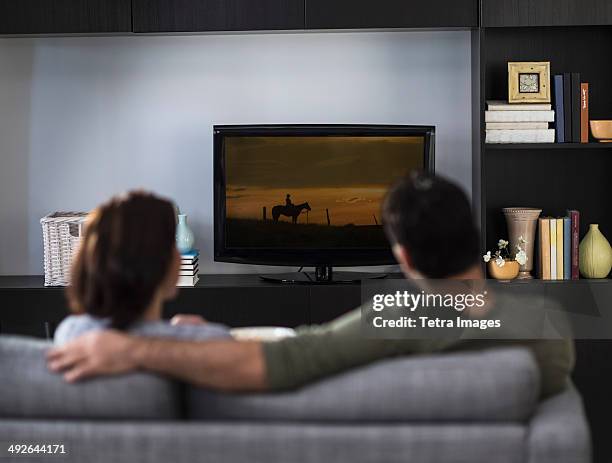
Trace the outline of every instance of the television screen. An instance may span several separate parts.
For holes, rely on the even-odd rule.
[[[353,130],[342,133],[322,133],[314,128],[310,131],[262,133],[225,133],[220,148],[220,199],[223,206],[219,220],[223,224],[217,230],[221,233],[225,249],[244,250],[307,251],[381,249],[389,249],[382,225],[381,206],[388,187],[400,177],[416,169],[429,169],[431,160],[428,154],[429,138],[423,133],[396,131],[390,133]]]

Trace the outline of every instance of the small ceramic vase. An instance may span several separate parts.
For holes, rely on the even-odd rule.
[[[176,230],[176,245],[180,253],[184,253],[188,252],[193,249],[194,241],[194,235],[192,231],[187,224],[187,215],[183,214],[178,214],[178,222]]]
[[[519,279],[532,279],[531,271],[533,270],[534,248],[537,220],[542,211],[541,209],[512,207],[503,209],[507,224],[510,244],[511,248],[510,252],[512,257],[517,251],[517,245],[519,245],[519,238],[522,236],[527,243],[523,247],[527,255],[527,260],[525,264],[520,267]]]
[[[505,264],[501,267],[496,264],[494,259],[488,262],[488,267],[489,275],[495,279],[500,280],[514,280],[519,276],[520,266],[518,262],[514,260],[505,260]]]
[[[580,243],[579,252],[579,258],[580,272],[584,278],[595,279],[607,278],[612,268],[612,249],[609,242],[601,232],[598,224],[591,224],[588,232]]]

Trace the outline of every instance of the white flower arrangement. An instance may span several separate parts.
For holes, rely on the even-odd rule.
[[[516,246],[516,251],[514,259],[511,258],[509,249],[509,242],[501,238],[498,242],[498,249],[493,256],[490,250],[483,257],[483,262],[488,263],[493,259],[496,265],[500,268],[504,266],[507,260],[515,260],[521,266],[525,265],[528,259],[525,248],[527,244],[527,242],[522,235],[518,239],[519,242]]]

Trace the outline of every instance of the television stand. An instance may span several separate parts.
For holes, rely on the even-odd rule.
[[[387,274],[383,273],[351,272],[335,272],[331,266],[316,266],[314,272],[305,272],[301,271],[288,273],[272,274],[259,275],[263,280],[282,283],[301,284],[349,284],[358,282],[362,280],[371,279],[381,279],[387,277]]]

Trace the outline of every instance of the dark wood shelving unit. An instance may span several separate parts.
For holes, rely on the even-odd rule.
[[[560,0],[556,2],[537,0],[482,0],[481,29],[472,32],[473,195],[475,211],[480,221],[483,249],[494,249],[497,239],[508,235],[501,208],[506,207],[539,207],[545,216],[565,216],[567,208],[581,211],[581,238],[585,234],[590,223],[599,223],[604,234],[612,238],[612,183],[609,176],[612,170],[612,144],[599,143],[594,140],[587,144],[576,143],[550,144],[485,144],[485,120],[486,100],[507,100],[507,61],[551,61],[551,75],[566,72],[580,72],[582,81],[590,83],[590,119],[612,119],[612,61],[603,57],[612,56],[612,3],[605,0]],[[612,388],[612,340],[582,340],[576,342],[577,356],[574,381],[582,394],[592,431],[595,463],[612,461],[612,446],[606,433],[612,409],[609,392]],[[545,285],[572,285],[573,281],[549,281]],[[609,278],[600,283],[610,283]]]
[[[482,0],[481,25],[487,27],[532,26],[597,25],[601,24],[605,25],[612,23],[612,3],[608,0]]]
[[[575,149],[584,150],[612,150],[612,143],[587,143],[589,144],[575,143],[527,143],[523,144],[485,144],[485,150],[577,150]]]
[[[432,0],[425,2],[398,0],[381,0],[374,2],[366,0],[222,0],[1,0],[0,5],[0,35],[101,34],[125,35],[135,33],[172,34],[229,31],[265,31],[416,28],[441,29],[464,29],[478,27],[479,0]]]
[[[536,278],[531,279],[518,279],[506,282],[504,284],[509,284],[513,286],[528,285],[542,285],[546,286],[565,285],[575,285],[573,286],[582,285],[606,285],[612,283],[612,278],[594,279],[588,279],[582,278],[574,280],[544,280]]]
[[[415,28],[442,28],[446,27],[469,28],[478,27],[478,1],[470,0],[431,0],[423,2],[400,0],[379,0],[375,2],[368,0],[306,0],[306,29],[332,29]]]
[[[305,19],[304,14],[306,0],[150,0],[132,0],[133,8],[133,31],[137,33],[159,33],[258,30],[283,30],[304,29]]]
[[[227,275],[200,275],[200,282],[194,287],[185,287],[180,289],[178,297],[164,306],[164,318],[170,318],[177,313],[191,313],[200,315],[209,321],[222,323],[232,327],[255,326],[279,326],[294,327],[327,322],[361,305],[361,288],[359,284],[320,285],[282,284],[265,281],[254,274],[243,275],[235,274]],[[44,276],[0,276],[0,334],[17,334],[44,338],[53,335],[55,328],[69,313],[64,287],[44,287]],[[398,278],[397,274],[390,274],[388,278]]]
[[[30,0],[1,0],[0,5],[0,35],[7,34],[87,34],[110,33],[127,33],[132,31],[132,7],[131,0],[54,0],[50,1]]]
[[[575,143],[533,144],[484,144],[485,132],[484,114],[487,100],[507,99],[507,61],[551,61],[551,74],[566,72],[580,72],[583,81],[590,83],[590,115],[592,119],[608,119],[612,117],[612,61],[595,57],[600,56],[612,56],[612,19],[609,25],[582,26],[518,27],[506,27],[482,28],[473,35],[473,59],[478,62],[477,72],[473,75],[475,92],[473,106],[475,140],[479,140],[474,145],[474,198],[483,236],[483,248],[492,248],[498,238],[506,235],[505,223],[500,210],[504,207],[541,207],[544,215],[563,216],[568,208],[581,211],[581,232],[585,233],[589,223],[599,223],[604,234],[612,233],[612,203],[606,200],[612,193],[609,175],[612,170],[612,144],[594,142],[586,144]]]

